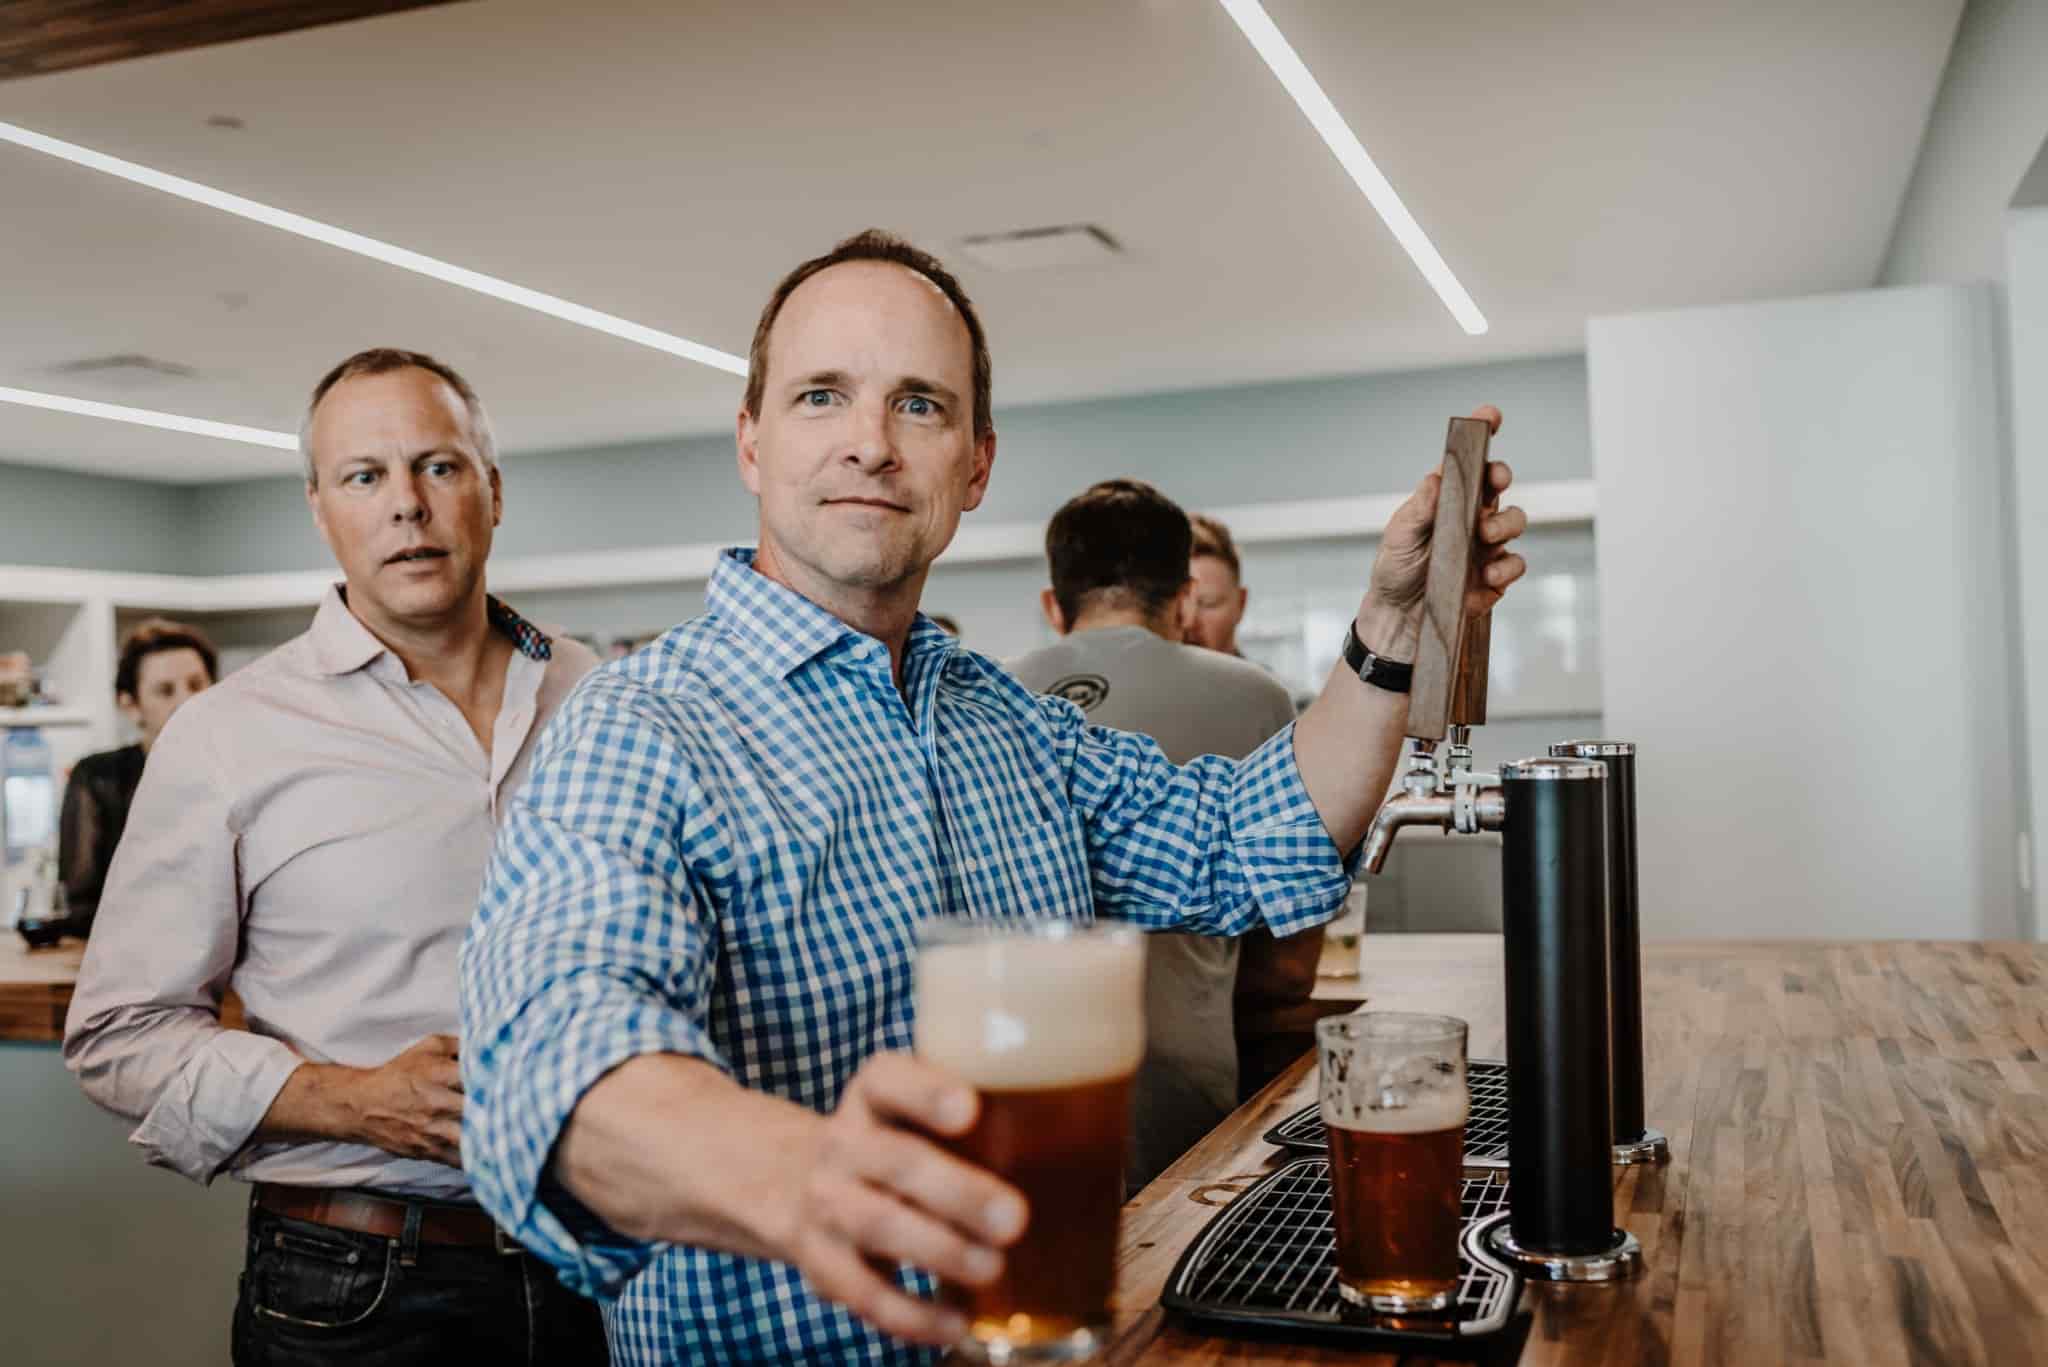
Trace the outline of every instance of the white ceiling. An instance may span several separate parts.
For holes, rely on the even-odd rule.
[[[1557,0],[1267,1],[1271,12],[1493,323],[1486,337],[1464,337],[1222,10],[1208,0],[1017,4],[764,2],[478,1],[0,85],[0,118],[456,262],[734,352],[744,352],[759,307],[780,272],[861,226],[888,225],[953,259],[987,318],[1002,405],[1578,351],[1590,315],[1869,286],[1878,269],[1942,72],[1962,0]],[[728,429],[740,386],[733,377],[0,144],[0,383],[288,430],[311,381],[349,350],[386,343],[442,353],[476,381],[510,452]],[[291,454],[0,406],[0,459],[194,482],[292,469]],[[1128,249],[1117,265],[1006,276],[959,260],[966,235],[1071,222],[1099,223]],[[114,353],[145,353],[197,373],[134,383],[51,374],[51,366]]]

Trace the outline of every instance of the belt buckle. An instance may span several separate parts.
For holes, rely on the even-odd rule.
[[[525,1251],[522,1245],[504,1230],[493,1223],[493,1251],[500,1256],[517,1256]]]

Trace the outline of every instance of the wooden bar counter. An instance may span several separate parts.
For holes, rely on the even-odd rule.
[[[2012,1364],[2048,1362],[2048,944],[1890,942],[1653,943],[1644,949],[1647,1121],[1670,1136],[1669,1166],[1615,1170],[1615,1219],[1643,1243],[1644,1274],[1621,1286],[1528,1286],[1524,1337],[1481,1361],[1529,1364]],[[1285,1156],[1259,1137],[1277,1120],[1314,1099],[1312,1056],[1290,1068],[1126,1206],[1116,1298],[1117,1333],[1103,1361],[1121,1364],[1392,1364],[1409,1359],[1281,1340],[1214,1335],[1165,1316],[1157,1297],[1176,1260],[1216,1211]],[[1374,1008],[1437,1011],[1468,1019],[1473,1057],[1503,1056],[1501,941],[1498,935],[1369,936],[1364,979],[1334,986]]]
[[[0,928],[0,1042],[61,1043],[64,1024],[86,948],[84,941],[69,937],[54,945],[31,949],[13,928]],[[240,1028],[244,1022],[240,1000],[230,991],[222,1003],[221,1020],[232,1028]]]
[[[84,954],[85,942],[68,938],[56,945],[32,949],[12,927],[0,928],[0,1040],[35,1042],[59,1042],[62,1038],[64,1019]]]

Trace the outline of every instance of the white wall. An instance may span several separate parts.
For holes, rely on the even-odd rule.
[[[2048,882],[2042,874],[2042,815],[2048,813],[2048,207],[2014,211],[2009,220],[2007,296],[2011,367],[2013,515],[2019,529],[2017,562],[2023,685],[2026,691],[2026,765],[2034,824],[2032,884],[2023,929],[2037,939],[2048,939]]]
[[[2010,701],[1992,309],[1982,288],[1946,287],[1864,293],[1594,321],[1589,328],[1590,411],[1601,512],[1597,528],[1607,730],[1642,745],[1640,822],[1645,933],[1655,936],[2010,938],[2017,928]]]
[[[2016,584],[2048,554],[2048,508],[2043,507],[2036,445],[2034,491],[2025,494],[2027,460],[2013,443],[2019,409],[2038,399],[2044,365],[2039,355],[2027,363],[2009,350],[2023,323],[2008,318],[2006,283],[2015,256],[2007,232],[2007,207],[2048,191],[2048,0],[1970,0],[1963,11],[1938,97],[1880,276],[1885,286],[1990,281],[1999,347],[1992,371],[2002,385],[1995,436],[2005,457],[2001,500],[2006,580]],[[2041,590],[2008,596],[2006,634],[2013,732],[2038,736],[2048,709],[2042,664],[2026,665],[2028,652],[2039,658]],[[2040,746],[2022,743],[2014,759],[2012,803],[2020,826],[2039,830],[2048,815]],[[2048,933],[2037,875],[2031,897],[2022,902],[2018,930],[2027,937]],[[2037,431],[2048,415],[2033,418]]]
[[[2048,4],[2041,0],[1969,0],[1961,17],[1950,58],[1879,281],[1883,285],[1950,283],[2003,278],[2005,264],[2002,215],[2048,131]]]

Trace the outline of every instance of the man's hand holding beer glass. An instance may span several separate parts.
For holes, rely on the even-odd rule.
[[[1015,1187],[940,1147],[973,1129],[982,1106],[975,1090],[952,1074],[907,1053],[878,1054],[860,1069],[836,1111],[819,1127],[803,1182],[790,1254],[815,1290],[899,1338],[938,1345],[955,1343],[966,1335],[969,1321],[957,1310],[912,1297],[899,1290],[887,1269],[899,1260],[929,1270],[949,1284],[987,1286],[1002,1276],[1004,1251],[1025,1231],[1027,1203]]]

